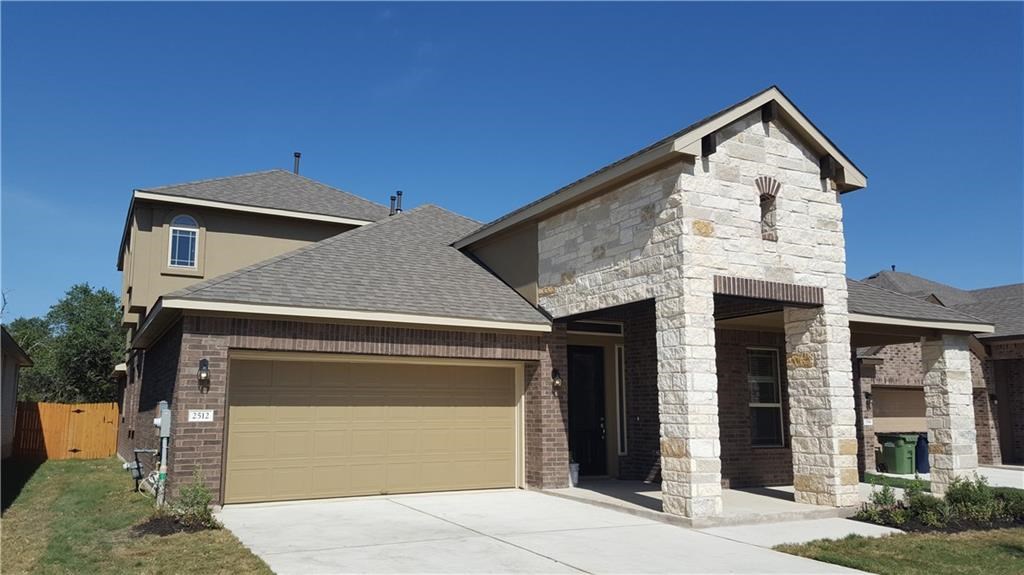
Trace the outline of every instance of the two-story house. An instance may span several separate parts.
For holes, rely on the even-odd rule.
[[[934,491],[977,466],[967,336],[993,330],[991,324],[964,313],[847,279],[840,195],[866,187],[866,176],[774,86],[484,225],[430,204],[388,217],[388,210],[326,188],[316,210],[300,196],[307,188],[236,183],[236,177],[203,183],[203,197],[236,233],[268,234],[267,247],[231,270],[210,263],[231,258],[214,243],[213,215],[168,201],[144,223],[152,235],[143,265],[133,206],[122,252],[133,260],[125,295],[135,364],[128,375],[126,421],[136,435],[122,438],[125,457],[136,441],[156,442],[146,424],[157,401],[170,401],[174,424],[168,457],[171,488],[199,468],[220,503],[500,487],[567,487],[571,460],[583,475],[660,481],[664,512],[693,518],[721,516],[723,488],[793,484],[798,502],[845,507],[857,503],[859,436],[864,433],[851,357],[856,347],[920,341],[932,444]],[[264,213],[261,228],[230,224],[255,195],[274,209],[319,215],[335,199],[334,222]],[[164,274],[201,253],[204,277]]]
[[[131,349],[139,327],[160,297],[198,282],[216,277],[379,220],[390,212],[387,207],[284,170],[272,170],[223,178],[134,190],[129,205],[117,261],[117,269],[122,272],[122,310],[129,352],[122,397],[121,456],[131,459],[137,422],[139,409],[150,415],[160,397],[146,397],[145,405],[139,406],[138,370],[142,367],[143,355]],[[150,424],[144,423],[145,439],[139,446],[155,447]]]

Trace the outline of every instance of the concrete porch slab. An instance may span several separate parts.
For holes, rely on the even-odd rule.
[[[836,508],[794,502],[794,491],[792,486],[766,487],[743,489],[724,489],[722,493],[723,513],[722,517],[693,519],[680,517],[663,513],[660,484],[609,479],[583,480],[578,487],[543,491],[549,494],[591,504],[623,511],[643,517],[668,523],[694,527],[702,527],[755,524],[813,519],[847,517],[856,512],[856,508]]]

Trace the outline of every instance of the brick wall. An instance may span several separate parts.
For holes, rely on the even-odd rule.
[[[125,460],[133,460],[134,438],[135,428],[137,417],[140,383],[139,376],[143,353],[133,351],[129,356],[126,362],[128,369],[126,375],[122,380],[119,395],[121,417],[118,429],[117,452]]]
[[[657,379],[657,359],[655,313],[653,301],[627,305],[621,319],[624,325],[624,348],[627,427],[627,454],[619,457],[619,477],[625,479],[660,481],[660,426]]]
[[[169,477],[172,497],[182,482],[188,481],[194,469],[200,469],[216,500],[220,500],[225,430],[225,401],[228,378],[228,355],[231,349],[318,352],[375,355],[515,360],[527,362],[525,394],[526,417],[526,475],[529,486],[546,488],[563,487],[568,484],[568,457],[566,433],[567,408],[565,394],[552,388],[551,371],[554,367],[566,374],[565,328],[557,323],[553,332],[544,336],[498,333],[464,332],[377,326],[361,326],[258,319],[185,316],[177,334],[165,336],[180,341],[180,353],[163,339],[149,351],[146,361],[163,363],[168,356],[174,358],[179,382],[174,392],[175,433]],[[188,409],[213,409],[216,415],[213,423],[187,422]],[[196,379],[198,364],[201,358],[208,358],[211,378],[208,389],[201,390]]]
[[[1000,432],[1008,436],[1003,439],[1002,444],[1005,448],[1002,453],[1002,462],[1006,464],[1024,464],[1024,359],[1000,359],[994,361],[993,370],[998,396],[998,408],[1000,416]]]
[[[167,331],[159,341],[148,350],[145,355],[137,354],[136,371],[137,383],[132,386],[137,390],[132,398],[133,403],[129,417],[134,416],[134,438],[126,443],[132,447],[128,449],[127,457],[132,457],[131,448],[159,449],[160,443],[158,429],[151,423],[158,415],[158,402],[164,400],[168,401],[173,408],[179,352],[181,348],[182,332],[181,322],[179,322]],[[159,465],[158,458],[141,454],[139,458],[147,472],[156,469]]]
[[[749,331],[727,330],[717,329],[716,334],[716,358],[719,386],[719,413],[722,469],[722,486],[728,488],[769,485],[788,485],[793,483],[792,453],[789,444],[789,412],[786,373],[784,365],[780,367],[783,411],[783,423],[785,443],[784,447],[753,447],[751,443],[750,389],[748,384],[747,348],[752,347],[769,347],[779,350],[780,363],[785,357],[785,338],[783,334]]]

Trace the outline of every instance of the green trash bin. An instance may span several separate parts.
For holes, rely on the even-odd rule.
[[[883,460],[887,472],[896,474],[909,475],[915,473],[915,453],[917,438],[917,434],[879,434],[878,437],[883,446],[882,450]]]

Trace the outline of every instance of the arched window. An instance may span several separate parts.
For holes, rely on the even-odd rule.
[[[169,267],[186,268],[196,269],[199,228],[197,221],[189,215],[179,215],[173,218],[170,228]]]

